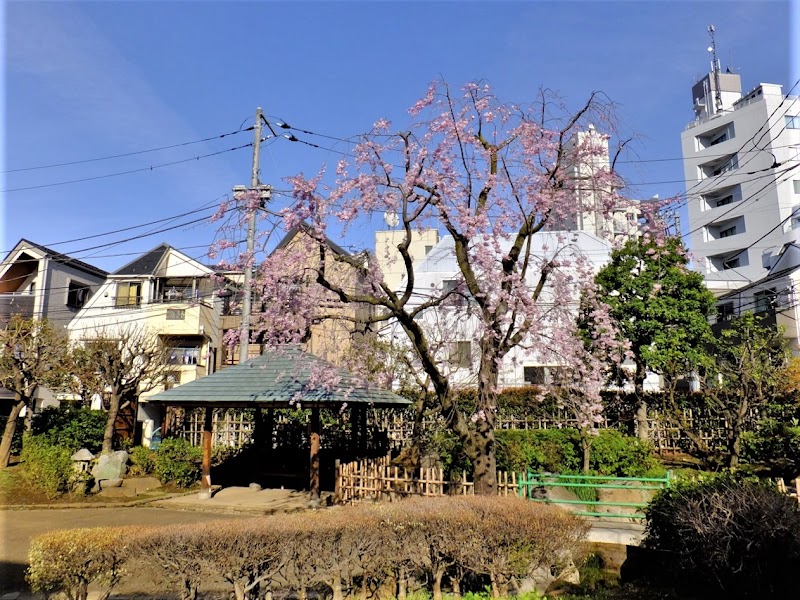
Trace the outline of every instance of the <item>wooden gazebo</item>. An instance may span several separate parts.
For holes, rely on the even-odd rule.
[[[389,391],[365,386],[346,370],[336,367],[293,344],[267,351],[259,357],[165,391],[148,398],[148,403],[187,408],[205,408],[203,433],[202,492],[210,496],[210,479],[213,408],[241,408],[264,409],[297,408],[310,409],[310,489],[312,499],[318,499],[320,494],[320,408],[342,409],[345,405],[352,411],[354,423],[366,425],[367,407],[384,408],[405,408],[409,401]],[[310,383],[321,373],[325,373],[325,380],[336,380],[335,385],[314,385]]]

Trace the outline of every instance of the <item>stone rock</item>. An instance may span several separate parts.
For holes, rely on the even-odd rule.
[[[257,492],[262,490],[262,486],[260,484],[256,483],[250,483],[249,486],[249,490]]]
[[[128,456],[127,452],[121,451],[108,454],[102,454],[98,459],[96,464],[91,471],[92,475],[97,482],[110,479],[122,479],[127,471],[127,464]]]
[[[103,479],[99,481],[99,485],[101,490],[112,488],[117,488],[122,486],[123,480],[122,478],[117,478],[113,479]]]
[[[123,450],[112,452],[110,456],[114,460],[118,461],[123,464],[127,464],[129,458],[129,454]]]
[[[554,573],[552,568],[548,567],[541,567],[536,569],[527,577],[520,580],[517,585],[517,594],[523,594],[535,591],[542,595],[552,586],[557,582],[562,582],[576,585],[580,585],[580,574],[574,562],[571,559],[558,573]]]

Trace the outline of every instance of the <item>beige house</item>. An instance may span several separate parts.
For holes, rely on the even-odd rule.
[[[321,289],[315,282],[316,273],[320,268],[320,244],[309,235],[307,226],[302,225],[289,230],[273,252],[290,251],[294,259],[285,276],[294,280],[298,283],[298,293],[309,294],[318,301],[317,307],[319,318],[301,335],[306,351],[338,365],[345,364],[354,336],[361,335],[366,318],[371,314],[372,307],[349,304],[341,304],[333,294]],[[326,273],[336,283],[349,289],[358,284],[360,276],[356,269],[351,266],[336,260],[336,256],[352,256],[346,250],[326,238]],[[260,334],[263,302],[267,301],[256,292],[253,304],[253,316],[251,320],[251,341],[248,357],[252,358],[261,354],[264,338]],[[223,308],[222,325],[223,337],[231,331],[241,328],[241,311]],[[239,346],[226,346],[223,350],[222,367],[239,363]]]

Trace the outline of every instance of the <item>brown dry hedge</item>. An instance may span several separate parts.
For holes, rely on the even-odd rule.
[[[445,574],[457,592],[462,578],[469,573],[487,578],[496,597],[507,592],[509,583],[542,568],[557,568],[573,554],[588,528],[585,523],[560,509],[510,497],[416,498],[394,503],[335,508],[311,512],[278,515],[248,520],[220,520],[199,525],[152,528],[103,528],[60,531],[36,537],[31,547],[28,579],[34,591],[64,591],[71,600],[85,600],[89,585],[97,586],[106,597],[125,571],[145,562],[158,571],[163,582],[185,600],[194,600],[204,582],[224,580],[237,600],[257,599],[272,590],[288,589],[305,599],[307,590],[314,589],[339,600],[350,594],[366,599],[381,587],[392,586],[393,594],[405,598],[409,576],[429,583],[435,599],[440,599]]]

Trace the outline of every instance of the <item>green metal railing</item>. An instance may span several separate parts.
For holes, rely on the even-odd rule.
[[[642,519],[646,517],[641,510],[647,506],[647,502],[630,502],[574,499],[561,499],[542,497],[536,497],[536,490],[545,488],[590,489],[623,489],[635,491],[644,490],[651,490],[656,491],[670,486],[670,476],[669,471],[664,478],[636,478],[569,474],[565,475],[559,474],[533,473],[528,471],[526,476],[522,477],[518,487],[520,497],[527,498],[533,501],[557,504],[576,505],[589,507],[608,506],[637,509],[630,512],[599,512],[595,510],[578,511],[574,513],[581,516]]]

